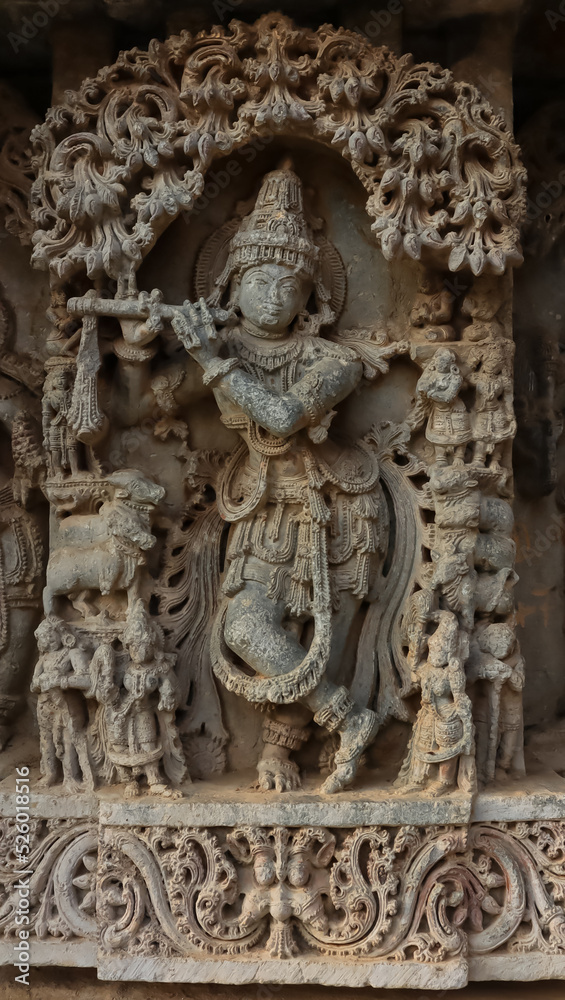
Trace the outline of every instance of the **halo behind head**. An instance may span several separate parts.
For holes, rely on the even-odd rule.
[[[285,264],[312,281],[318,312],[310,317],[307,327],[307,333],[317,333],[321,326],[334,322],[344,307],[346,292],[345,266],[338,251],[327,239],[314,232],[305,212],[302,182],[292,168],[290,161],[286,160],[279,168],[266,174],[251,212],[243,218],[230,219],[205,242],[198,256],[195,274],[195,291],[197,296],[206,298],[211,306],[219,305],[230,283],[251,267],[267,263]]]

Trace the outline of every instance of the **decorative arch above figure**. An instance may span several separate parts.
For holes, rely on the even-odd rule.
[[[451,72],[431,63],[415,65],[410,55],[398,57],[385,48],[374,48],[356,33],[324,25],[315,31],[297,27],[281,14],[267,14],[251,26],[234,20],[229,27],[193,36],[186,32],[163,43],[152,42],[147,52],[132,49],[69,96],[66,104],[52,109],[33,133],[35,180],[31,200],[35,229],[33,261],[63,280],[84,269],[91,278],[104,273],[125,282],[176,214],[190,209],[203,190],[206,173],[213,161],[264,135],[308,137],[342,152],[368,193],[367,208],[376,238],[386,258],[442,256],[451,272],[469,266],[475,275],[501,272],[521,261],[518,229],[525,210],[525,176],[515,143],[505,124],[473,86],[455,81]]]

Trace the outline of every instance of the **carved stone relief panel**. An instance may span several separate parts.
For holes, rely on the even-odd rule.
[[[511,137],[477,94],[434,66],[413,66],[342,31],[298,32],[286,18],[268,15],[251,27],[238,22],[218,36],[181,36],[143,56],[132,52],[34,131],[34,262],[52,271],[55,316],[43,401],[44,436],[49,454],[44,490],[54,510],[44,601],[51,636],[34,683],[48,703],[60,689],[56,671],[91,704],[104,761],[99,772],[164,789],[157,747],[175,740],[160,715],[168,713],[172,728],[181,693],[215,692],[211,671],[229,693],[266,708],[258,787],[283,792],[300,787],[300,768],[293,756],[308,740],[310,718],[327,734],[325,794],[351,783],[365,751],[388,718],[414,719],[413,694],[425,691],[399,781],[399,793],[427,786],[432,794],[476,789],[473,706],[466,689],[465,662],[472,657],[474,700],[489,706],[477,729],[483,781],[521,765],[520,660],[512,633],[509,448],[515,429],[511,400],[511,342],[496,315],[502,296],[492,278],[521,259],[517,239],[523,175]],[[342,153],[369,194],[367,209],[384,257],[422,261],[407,332],[398,313],[362,329],[341,324],[350,270],[329,235],[338,225],[316,215],[315,192],[306,191],[291,152],[305,140],[333,145]],[[197,298],[167,303],[161,289],[139,290],[135,273],[173,216],[197,205],[211,161],[273,134],[272,163],[254,189],[203,242],[185,283]],[[385,381],[391,362],[406,355],[413,365],[415,398],[396,425],[382,420],[357,437],[348,430],[339,407],[368,382]],[[227,451],[193,449],[186,417],[191,405],[212,393],[231,438]],[[114,431],[118,425],[143,433],[151,420],[157,484],[147,467],[125,470]],[[457,316],[442,284],[442,274],[468,266],[476,279]],[[215,705],[207,753],[221,768],[228,738]],[[149,749],[109,751],[121,719]],[[339,665],[356,629],[358,642],[349,683]],[[76,644],[88,669],[61,659],[64,645]],[[486,151],[482,158],[465,160],[463,135]],[[218,555],[223,522],[230,526],[221,581]],[[203,564],[190,600],[186,592],[199,557]],[[46,745],[58,713],[45,711]],[[190,626],[208,614],[207,637]],[[170,480],[172,456],[185,490]],[[126,636],[137,629],[141,637],[130,649]],[[198,548],[205,520],[207,553]],[[45,781],[56,776],[44,758]],[[168,635],[178,652],[164,652]],[[153,607],[162,624],[149,623]]]
[[[522,696],[526,671],[515,632],[512,445],[515,429],[509,268],[522,262],[518,229],[525,209],[524,172],[512,135],[477,90],[439,67],[372,47],[357,34],[325,25],[314,32],[273,13],[251,25],[240,23],[126,52],[49,113],[31,134],[33,265],[48,272],[51,298],[40,404],[13,423],[14,502],[39,547],[27,504],[41,493],[49,505],[49,544],[28,573],[30,619],[43,583],[43,619],[33,622],[38,652],[30,688],[37,717],[41,807],[50,818],[73,794],[88,813],[88,829],[69,819],[50,895],[35,899],[34,934],[86,940],[96,925],[99,975],[124,979],[133,954],[137,978],[249,981],[251,964],[262,981],[332,983],[337,962],[351,963],[351,985],[400,985],[410,969],[411,984],[441,988],[466,982],[476,955],[493,955],[495,976],[519,950],[562,956],[562,788],[549,788],[547,826],[514,809],[513,789],[526,801]],[[37,865],[51,852],[51,820],[38,820]],[[193,816],[215,803],[218,822]],[[97,865],[89,861],[92,838],[100,844]],[[249,819],[266,802],[271,818]]]

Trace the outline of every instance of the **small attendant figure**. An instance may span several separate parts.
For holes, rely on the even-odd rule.
[[[164,652],[162,629],[149,619],[141,599],[135,601],[122,640],[128,657],[120,686],[116,681],[115,652],[110,644],[102,644],[96,652],[91,663],[92,686],[91,693],[100,703],[95,726],[99,759],[103,760],[103,775],[109,781],[127,781],[125,794],[130,797],[140,794],[140,779],[145,778],[150,793],[175,798],[183,797],[179,790],[171,787],[162,772],[177,786],[185,776],[186,768],[174,720],[177,697],[176,679],[173,670],[175,655]]]
[[[471,439],[470,417],[463,401],[458,397],[463,381],[455,353],[447,348],[439,348],[426,366],[416,386],[416,402],[406,421],[412,431],[422,426],[427,417],[425,437],[435,448],[435,463],[444,466],[448,464],[448,456],[453,455],[453,463],[457,466],[463,465],[466,446]]]
[[[467,671],[468,679],[473,686],[472,695],[477,736],[477,765],[479,780],[486,785],[494,779],[505,779],[511,773],[518,776],[524,774],[522,691],[525,679],[524,662],[517,640],[511,627],[503,623],[494,623],[485,627],[472,645]]]
[[[470,793],[474,788],[473,731],[471,703],[465,692],[465,677],[460,629],[456,616],[450,612],[440,611],[432,614],[438,623],[436,631],[427,639],[427,658],[415,665],[414,674],[421,687],[421,704],[408,748],[408,752],[395,785],[404,793],[425,789],[428,796],[437,797],[457,788]],[[428,781],[433,768],[434,780]]]
[[[493,342],[483,351],[475,356],[475,364],[480,363],[480,367],[468,376],[468,382],[475,387],[476,399],[473,420],[473,438],[475,442],[473,461],[478,465],[485,465],[487,455],[491,455],[490,468],[499,471],[504,443],[515,436],[516,430],[516,423],[513,412],[513,385],[508,370],[506,347],[505,343]]]
[[[66,791],[91,791],[95,788],[88,747],[86,704],[79,692],[88,690],[90,683],[88,654],[78,647],[74,632],[62,620],[49,615],[38,627],[35,633],[40,654],[31,683],[32,692],[38,693],[37,711],[40,739],[42,784],[50,786],[58,782],[60,765],[63,773],[63,786]],[[77,779],[80,772],[82,783]]]
[[[43,442],[48,458],[50,476],[62,476],[68,471],[77,475],[79,471],[78,442],[74,432],[69,425],[69,416],[72,398],[71,372],[74,366],[73,359],[58,357],[49,358],[45,365],[47,373],[43,389],[42,408]]]

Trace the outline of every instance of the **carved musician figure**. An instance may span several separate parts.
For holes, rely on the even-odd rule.
[[[333,771],[322,788],[333,793],[353,780],[362,754],[376,733],[376,717],[370,709],[354,703],[339,674],[353,621],[361,602],[372,598],[374,576],[387,544],[387,510],[380,484],[374,444],[364,440],[346,448],[334,442],[328,432],[337,405],[356,389],[362,378],[386,370],[385,359],[405,348],[361,333],[357,351],[354,333],[328,340],[318,334],[336,320],[336,274],[344,286],[343,265],[336,250],[318,231],[321,224],[309,220],[304,206],[302,183],[288,163],[266,175],[253,209],[224,242],[224,267],[207,299],[171,311],[171,326],[203,371],[203,384],[213,391],[224,423],[238,432],[242,443],[228,458],[216,493],[220,515],[231,525],[222,603],[213,630],[211,645],[213,671],[227,688],[252,702],[273,707],[263,730],[265,746],[258,768],[260,788],[283,791],[300,787],[299,767],[289,756],[307,739],[310,720],[341,737]],[[157,335],[154,324],[126,321],[121,323],[125,341],[138,351]],[[362,366],[372,348],[377,367]]]
[[[324,782],[323,791],[334,792],[353,780],[361,755],[376,733],[375,716],[369,709],[354,704],[346,687],[340,684],[340,666],[354,616],[362,600],[370,596],[373,573],[387,542],[387,516],[375,454],[365,442],[344,449],[333,442],[327,433],[336,405],[355,389],[364,374],[360,357],[350,348],[319,337],[320,328],[332,323],[331,290],[323,279],[322,250],[305,215],[301,181],[287,166],[266,175],[254,208],[233,238],[212,304],[220,305],[225,289],[231,290],[228,309],[236,311],[237,323],[214,339],[204,303],[195,315],[202,344],[191,352],[204,370],[204,381],[212,386],[225,423],[240,432],[242,444],[229,459],[217,494],[221,515],[232,524],[228,549],[228,570],[222,587],[226,598],[217,619],[212,640],[212,661],[216,674],[227,687],[254,702],[271,703],[275,708],[264,728],[265,747],[258,767],[260,787],[284,790],[299,786],[299,771],[289,754],[305,740],[305,725],[312,719],[341,738],[334,771]],[[318,311],[310,316],[307,307],[313,292]]]

